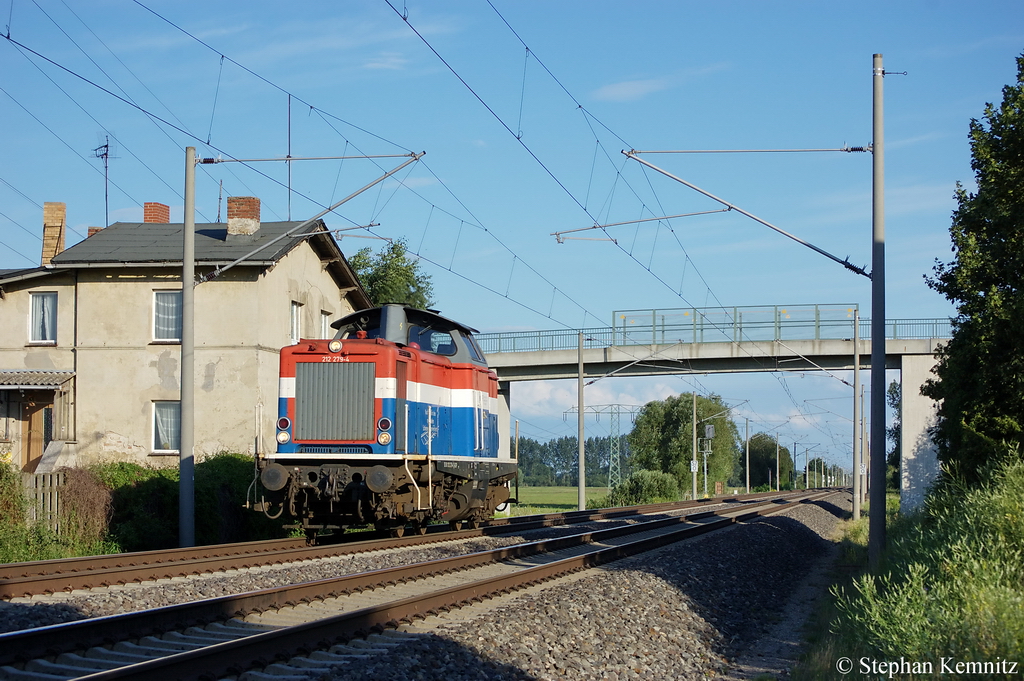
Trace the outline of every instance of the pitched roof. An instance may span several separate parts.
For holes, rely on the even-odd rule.
[[[93,263],[180,263],[182,258],[183,224],[131,223],[115,223],[62,252],[52,259],[53,264],[59,266],[72,266]],[[228,235],[225,224],[196,224],[195,257],[197,262],[214,263],[231,262],[274,240],[303,223],[291,221],[287,222],[263,222],[256,233],[250,236]],[[264,265],[277,261],[306,238],[301,236],[284,238],[254,255],[246,263]],[[316,231],[315,224],[302,231]]]
[[[225,223],[196,224],[195,259],[197,265],[225,265],[245,257],[239,266],[269,267],[307,240],[311,248],[323,262],[342,292],[353,296],[353,308],[371,307],[369,298],[336,242],[321,219],[305,227],[296,235],[279,238],[304,224],[300,221],[262,222],[254,235],[228,235]],[[54,257],[51,262],[54,268],[154,266],[162,267],[181,266],[183,251],[183,225],[155,223],[116,223],[97,232]],[[310,232],[321,232],[309,237]]]

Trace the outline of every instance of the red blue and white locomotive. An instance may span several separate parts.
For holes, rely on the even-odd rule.
[[[307,533],[369,523],[400,535],[409,524],[422,532],[430,522],[475,523],[489,516],[510,497],[507,482],[515,476],[516,462],[510,457],[507,439],[498,429],[499,400],[497,375],[489,368],[470,328],[435,313],[401,305],[387,305],[350,314],[331,325],[338,331],[332,340],[305,340],[281,350],[277,452],[260,460],[260,479],[265,492],[261,506],[266,513],[287,511]]]

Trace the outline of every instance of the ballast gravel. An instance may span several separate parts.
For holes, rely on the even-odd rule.
[[[0,602],[0,633],[90,618],[136,611],[305,582],[325,579],[461,555],[581,532],[591,524],[577,524],[532,531],[527,535],[507,535],[450,541],[415,548],[371,551],[281,565],[273,565],[99,588],[17,598]],[[637,521],[629,519],[606,522],[599,526],[605,528]]]
[[[705,679],[727,674],[731,664],[766,630],[810,566],[825,554],[837,521],[850,511],[850,495],[837,493],[821,501],[797,506],[790,510],[614,563],[543,589],[535,589],[503,600],[501,606],[476,619],[460,618],[414,638],[385,655],[356,660],[318,677],[324,681],[361,678],[385,681],[555,680]],[[180,579],[0,603],[0,631],[141,609],[423,560],[515,543],[523,538],[506,537],[468,540],[459,548],[447,544],[398,553],[368,553],[271,569],[265,568]]]
[[[808,568],[825,553],[837,522],[849,508],[849,495],[835,495],[815,504],[807,504],[721,532],[617,562],[578,579],[508,600],[507,606],[478,619],[449,624],[383,656],[353,662],[319,677],[322,681],[338,681],[362,678],[383,681],[512,681],[564,679],[614,681],[641,679],[705,679],[727,674],[732,661],[744,653],[772,623]]]

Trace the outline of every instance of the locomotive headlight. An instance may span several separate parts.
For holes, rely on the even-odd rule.
[[[392,423],[390,419],[386,417],[383,417],[378,420],[377,425],[378,429],[382,431],[388,431],[392,428]]]
[[[380,445],[386,446],[391,442],[392,438],[390,433],[386,432],[382,432],[378,435],[377,440]]]
[[[339,352],[342,348],[342,344],[341,340],[336,339],[329,341],[328,347],[329,351],[335,353]]]
[[[276,439],[281,444],[285,444],[289,442],[291,438],[290,434],[286,431],[278,431]]]

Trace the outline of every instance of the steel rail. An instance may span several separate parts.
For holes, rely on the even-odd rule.
[[[136,638],[300,603],[313,601],[476,567],[491,563],[559,550],[588,543],[606,541],[633,533],[680,525],[686,532],[680,538],[706,532],[753,516],[776,512],[808,499],[828,495],[834,491],[817,492],[800,496],[770,499],[744,507],[715,511],[710,510],[643,523],[581,533],[573,536],[545,540],[450,558],[329,579],[135,612],[55,625],[0,635],[0,666],[61,654],[128,638]]]
[[[306,545],[306,539],[283,538],[278,539],[148,551],[113,554],[105,554],[67,559],[55,559],[4,564],[0,564],[0,583],[8,579],[78,572],[128,566],[139,566],[193,560],[218,556],[249,555],[298,548]]]
[[[0,568],[0,598],[11,598],[153,580],[317,559],[370,551],[410,547],[452,540],[478,537],[569,524],[720,503],[742,503],[774,494],[770,492],[699,500],[573,512],[491,520],[482,528],[451,532],[443,525],[423,536],[363,540],[309,547],[304,540],[290,539],[103,556],[13,564]]]
[[[100,681],[134,679],[145,681],[153,678],[210,679],[239,674],[248,669],[264,667],[277,660],[349,640],[433,614],[551,580],[576,571],[597,566],[734,524],[753,517],[772,514],[806,501],[813,501],[832,494],[835,490],[819,491],[798,499],[775,504],[766,503],[761,510],[748,510],[704,524],[689,524],[672,532],[623,545],[601,549],[501,576],[478,581],[318,620],[127,666],[78,677],[83,681]]]

